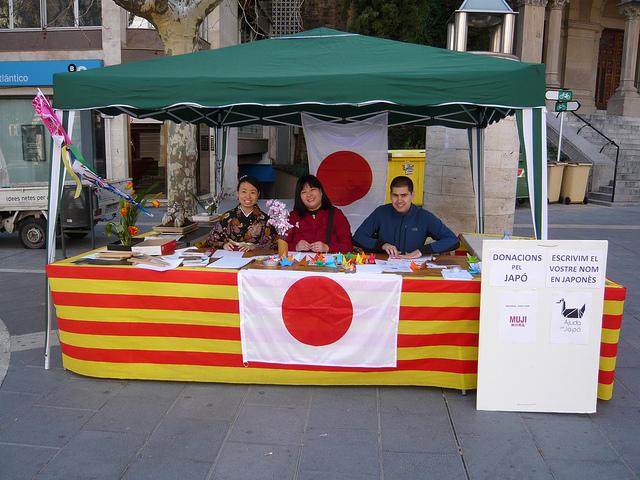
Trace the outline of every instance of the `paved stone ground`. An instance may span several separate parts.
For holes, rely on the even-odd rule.
[[[372,479],[637,479],[640,475],[640,307],[640,257],[636,254],[640,233],[640,208],[614,208],[578,205],[550,207],[550,238],[609,239],[608,275],[627,287],[628,295],[620,343],[614,399],[599,403],[596,415],[525,414],[475,411],[475,394],[464,396],[455,391],[434,388],[316,387],[292,387],[101,380],[79,376],[61,369],[59,347],[53,347],[51,371],[42,368],[42,339],[45,281],[43,271],[44,253],[22,250],[16,237],[0,233],[0,316],[12,337],[9,369],[0,389],[0,479],[297,479],[367,480]],[[518,208],[515,234],[531,233],[529,208]],[[71,252],[87,250],[87,240],[73,243]]]

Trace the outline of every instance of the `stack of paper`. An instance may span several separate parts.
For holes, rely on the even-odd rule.
[[[474,278],[468,271],[464,270],[444,269],[441,271],[443,278],[450,280],[471,280]]]
[[[225,255],[215,261],[207,266],[208,268],[231,269],[239,269],[243,267],[255,259],[251,258],[245,258],[238,256]]]
[[[239,251],[232,251],[221,249],[217,249],[211,256],[211,258],[233,257],[243,257],[244,253],[245,252]]]

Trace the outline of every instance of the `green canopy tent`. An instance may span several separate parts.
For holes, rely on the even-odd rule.
[[[476,198],[477,231],[483,232],[483,207],[482,184],[484,127],[516,113],[521,140],[526,143],[532,212],[536,238],[546,238],[546,156],[544,102],[544,66],[454,51],[320,28],[297,34],[227,47],[79,72],[54,75],[54,104],[57,109],[68,110],[93,109],[107,115],[127,114],[134,117],[207,124],[218,129],[254,124],[273,125],[300,125],[300,112],[306,112],[334,122],[349,122],[387,111],[390,124],[438,125],[469,130],[472,171]]]
[[[546,131],[544,66],[412,44],[320,28],[297,34],[228,47],[78,72],[54,75],[54,107],[60,111],[93,109],[111,117],[124,113],[133,117],[206,124],[216,128],[216,164],[217,182],[221,177],[222,163],[219,150],[224,150],[224,132],[227,128],[255,124],[301,126],[301,111],[330,121],[346,123],[384,112],[388,113],[389,125],[411,124],[425,126],[438,125],[467,130],[469,134],[470,158],[475,195],[477,231],[484,231],[483,161],[484,129],[489,125],[516,113],[519,135],[526,154],[532,214],[536,239],[547,239]],[[52,160],[52,172],[60,172],[59,154]]]

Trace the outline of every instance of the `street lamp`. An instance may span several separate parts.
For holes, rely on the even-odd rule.
[[[511,55],[513,50],[513,41],[516,12],[512,10],[505,0],[465,0],[450,18],[448,25],[447,48],[452,50],[461,51],[467,51],[467,33],[468,27],[490,29],[492,34],[491,39],[491,53]]]

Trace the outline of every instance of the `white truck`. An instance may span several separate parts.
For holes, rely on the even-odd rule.
[[[0,232],[18,233],[20,240],[24,247],[33,249],[44,248],[46,243],[48,198],[48,185],[45,181],[21,186],[0,187]],[[109,220],[115,217],[118,210],[118,202],[119,198],[110,192],[94,188],[88,185],[83,185],[82,195],[77,199],[73,199],[75,184],[68,183],[63,190],[63,196],[60,207],[60,215],[61,221],[64,226],[64,234],[71,238],[83,238],[93,227],[91,220],[95,223],[102,220]],[[123,190],[127,180],[111,182],[117,187]],[[89,205],[93,205],[93,216],[91,216]]]

